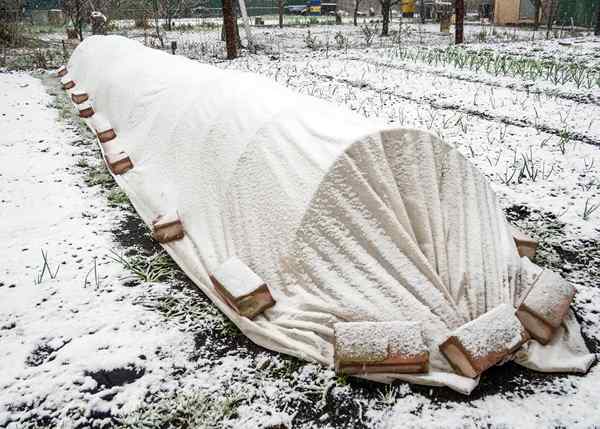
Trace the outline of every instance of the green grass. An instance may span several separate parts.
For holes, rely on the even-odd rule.
[[[269,373],[272,377],[277,378],[281,378],[292,379],[299,369],[303,367],[307,363],[293,357],[283,356],[281,357],[282,363],[269,369]]]
[[[116,206],[129,205],[130,203],[128,196],[122,190],[118,188],[114,188],[109,192],[107,198],[110,206]]]
[[[160,282],[172,278],[174,275],[177,267],[170,257],[163,251],[158,252],[151,256],[147,256],[136,254],[129,256],[122,254],[112,250],[109,258],[120,264],[126,269],[132,273],[132,277],[146,283]]]
[[[113,178],[108,171],[104,163],[101,162],[97,165],[90,168],[87,173],[84,179],[85,183],[90,186],[100,185],[107,188],[111,188],[117,185],[116,184]]]
[[[62,50],[57,48],[25,48],[17,50],[8,53],[5,67],[10,70],[22,70],[45,69],[55,69],[65,62],[64,61]]]
[[[82,157],[83,158],[78,159],[77,163],[76,161],[76,166],[82,168],[86,168],[90,167],[90,166],[87,161],[87,159]]]
[[[227,393],[213,397],[201,392],[186,392],[182,391],[173,396],[160,398],[156,403],[150,404],[131,414],[121,421],[121,428],[137,428],[175,428],[204,429],[222,427],[223,423],[237,415],[237,407],[247,398],[237,393]]]

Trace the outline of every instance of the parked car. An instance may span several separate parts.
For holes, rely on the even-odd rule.
[[[308,7],[305,3],[304,5],[289,5],[285,7],[286,11],[287,14],[296,15],[305,15],[307,12]]]
[[[310,11],[310,1],[303,5],[289,5],[285,7],[287,13],[294,15],[309,15]],[[321,15],[335,15],[336,11],[336,3],[321,3]]]

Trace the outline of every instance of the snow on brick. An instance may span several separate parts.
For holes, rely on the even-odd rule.
[[[414,373],[427,372],[429,355],[427,347],[424,342],[422,334],[422,325],[418,322],[350,322],[338,323],[334,325],[335,344],[335,372],[349,374],[378,373]]]
[[[515,314],[515,310],[511,305],[501,304],[492,310],[469,322],[454,331],[449,338],[440,345],[440,349],[455,369],[466,376],[474,378],[478,376],[484,371],[499,362],[508,355],[516,350],[530,337]]]
[[[59,68],[57,71],[57,76],[60,78],[64,77],[67,73],[67,69],[64,65],[60,67]]]
[[[107,164],[112,173],[116,175],[121,175],[133,168],[133,164],[130,158],[125,152],[122,151],[117,153],[106,153],[105,157]]]
[[[80,103],[77,106],[79,112],[79,116],[83,118],[89,118],[95,114],[94,110],[89,100],[87,100]]]
[[[241,260],[236,257],[232,257],[227,260],[211,275],[211,279],[216,289],[231,306],[241,315],[252,319],[276,303],[273,299],[265,282]]]
[[[76,104],[80,104],[88,100],[90,98],[84,88],[77,87],[71,91],[71,97],[72,101]]]
[[[536,340],[543,344],[547,344],[551,339],[564,319],[568,311],[575,294],[575,290],[573,286],[566,281],[558,274],[548,270],[544,270],[539,277],[520,306],[517,312],[517,316],[528,331]]]
[[[93,116],[91,122],[91,126],[95,131],[100,142],[105,143],[116,138],[116,134],[111,125],[109,121],[102,114],[97,114]]]
[[[161,216],[153,222],[153,232],[152,237],[161,243],[166,243],[184,238],[184,231],[183,226],[179,218],[178,214],[175,212],[168,215]]]
[[[75,83],[72,79],[70,75],[67,73],[60,79],[62,86],[63,89],[65,90],[69,90],[75,87]]]

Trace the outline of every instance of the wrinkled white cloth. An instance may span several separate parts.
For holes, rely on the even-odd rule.
[[[103,146],[105,151],[126,151],[135,167],[116,179],[147,224],[160,215],[177,211],[185,228],[185,238],[164,246],[197,286],[254,342],[267,348],[328,365],[333,363],[333,324],[342,321],[422,321],[431,356],[431,372],[425,375],[380,375],[368,377],[385,383],[397,378],[420,384],[445,385],[468,395],[479,381],[456,375],[437,348],[451,330],[504,302],[515,304],[537,266],[519,257],[508,225],[487,180],[459,152],[427,132],[409,129],[389,129],[314,98],[302,96],[256,75],[220,69],[142,46],[137,42],[117,36],[95,36],[78,45],[68,64],[68,73],[78,89],[85,88],[96,112],[94,122],[107,120],[117,133],[117,139]],[[240,258],[268,283],[277,304],[253,321],[238,316],[214,291],[208,275],[231,255]],[[576,320],[570,317],[559,335],[548,347],[532,342],[518,354],[518,363],[542,371],[586,371],[595,358],[585,348]]]

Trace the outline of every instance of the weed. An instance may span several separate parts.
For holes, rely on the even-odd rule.
[[[100,185],[104,187],[110,188],[115,186],[115,182],[103,163],[99,163],[99,164],[89,169],[86,176],[84,180],[87,185],[91,186]]]
[[[316,36],[312,35],[310,30],[307,30],[307,34],[304,39],[306,45],[309,49],[314,50],[318,50],[321,46],[321,42]]]
[[[157,402],[141,409],[124,419],[121,423],[123,428],[191,428],[204,429],[222,427],[223,423],[236,415],[238,406],[247,398],[238,393],[227,393],[214,398],[197,391],[191,393],[183,392],[171,397],[163,397]]]
[[[111,190],[108,194],[107,198],[109,203],[109,205],[113,206],[128,205],[130,202],[127,195],[121,189],[117,188]]]
[[[590,216],[600,208],[600,202],[596,203],[591,203],[591,198],[587,198],[585,204],[583,214],[582,213],[583,220],[588,220]]]
[[[391,386],[387,386],[384,391],[380,392],[379,393],[379,401],[385,405],[390,406],[392,406],[396,404],[398,392],[396,387]]]
[[[97,257],[94,257],[94,263],[92,267],[85,276],[83,288],[87,287],[88,283],[92,284],[91,283],[91,281],[88,281],[89,276],[93,271],[93,282],[94,280],[95,289],[99,289],[100,287],[100,279],[98,274],[97,263]]]
[[[302,367],[306,364],[305,363],[296,358],[290,357],[282,358],[283,362],[279,365],[275,365],[270,371],[271,375],[275,378],[292,378],[295,373]]]
[[[87,159],[82,157],[83,158],[78,159],[77,163],[76,161],[76,166],[82,168],[88,168],[89,166]]]
[[[373,40],[375,36],[378,32],[378,27],[377,23],[374,23],[370,25],[369,23],[365,23],[361,26],[361,30],[365,41],[365,45],[369,48],[372,44]]]
[[[338,49],[343,49],[348,43],[348,38],[341,32],[337,32],[334,37],[335,42]]]
[[[145,256],[137,254],[132,256],[125,256],[111,249],[111,255],[108,255],[110,259],[120,264],[132,273],[133,277],[147,283],[159,282],[172,276],[174,272],[175,266],[173,262],[163,250],[151,256]]]
[[[558,146],[558,147],[562,155],[565,155],[567,151],[567,145],[570,141],[570,137],[568,131],[564,129],[560,131]]]
[[[60,266],[59,264],[54,272],[53,272],[49,264],[47,252],[42,249],[41,248],[41,252],[43,260],[43,266],[41,272],[37,273],[34,279],[34,284],[37,285],[41,284],[47,272],[51,279],[56,279]]]
[[[335,380],[338,385],[344,386],[348,385],[349,382],[348,377],[346,374],[341,374],[336,376]]]

